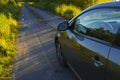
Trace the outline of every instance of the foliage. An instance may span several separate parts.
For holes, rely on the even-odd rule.
[[[13,58],[16,52],[15,46],[14,44],[16,37],[18,25],[17,21],[16,21],[18,13],[19,13],[19,6],[17,6],[16,2],[13,0],[0,0],[0,80],[10,80],[11,65],[13,60]]]
[[[38,7],[42,9],[47,10],[62,16],[68,19],[72,18],[74,16],[80,12],[80,11],[85,9],[86,8],[95,4],[98,4],[99,3],[111,1],[111,0],[28,0],[31,1],[35,3],[31,5]],[[27,0],[25,0],[25,1],[29,1]]]
[[[63,17],[70,19],[74,16],[80,12],[80,11],[79,7],[77,7],[73,5],[69,4],[71,5],[67,5],[63,4],[61,6],[57,6],[55,10],[56,10],[56,13],[62,16],[63,15],[65,16]]]

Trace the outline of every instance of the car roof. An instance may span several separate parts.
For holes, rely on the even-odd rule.
[[[116,2],[111,2],[103,3],[92,6],[88,8],[81,12],[83,13],[90,10],[100,8],[120,8],[120,1]]]

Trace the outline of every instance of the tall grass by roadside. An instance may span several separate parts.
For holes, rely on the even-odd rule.
[[[60,6],[55,8],[55,12],[60,15],[66,17],[64,18],[70,19],[81,11],[81,9],[80,8],[70,4],[68,5],[63,4]]]
[[[0,0],[0,80],[8,80],[12,79],[10,77],[10,75],[12,64],[13,59],[16,52],[15,46],[14,42],[15,44],[16,36],[17,32],[18,24],[16,20],[19,12],[20,7],[18,6],[14,0]]]
[[[71,18],[79,13],[86,8],[95,4],[98,4],[99,3],[111,1],[112,0],[29,0],[33,2],[31,5],[35,6],[42,9],[50,11],[61,16],[65,17],[67,19],[71,19]],[[28,0],[23,0],[26,1]]]

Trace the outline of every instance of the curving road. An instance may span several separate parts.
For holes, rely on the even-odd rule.
[[[17,49],[17,53],[12,72],[12,76],[13,80],[78,80],[74,73],[68,68],[64,68],[59,65],[56,58],[54,43],[54,36],[56,32],[56,28],[57,24],[65,20],[65,19],[62,18],[45,11],[40,10],[36,8],[32,7],[28,5],[23,5],[20,12],[19,19],[20,27],[18,36],[16,44]]]

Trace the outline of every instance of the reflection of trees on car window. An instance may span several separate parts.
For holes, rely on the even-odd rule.
[[[87,28],[87,33],[85,34],[99,39],[102,40],[110,42],[113,42],[114,37],[114,33],[113,35],[109,30],[104,30],[104,28],[100,27],[102,28]]]
[[[84,26],[81,24],[77,24],[76,27],[76,31],[83,34],[96,38],[102,40],[109,42],[113,42],[114,36],[114,34],[112,30],[114,29],[112,29],[113,27],[111,25],[105,22],[103,22],[97,21],[99,22],[93,21],[95,22],[90,22],[87,24],[83,24],[86,26]]]
[[[120,33],[116,35],[116,38],[114,42],[116,45],[120,46]]]
[[[80,33],[94,38],[108,42],[113,43],[113,42],[119,45],[120,47],[120,35],[117,35],[118,30],[120,26],[120,10],[118,9],[110,8],[112,9],[105,8],[103,9],[98,9],[92,10],[83,14],[84,15],[80,15],[76,20],[75,25],[75,31],[78,33]]]

